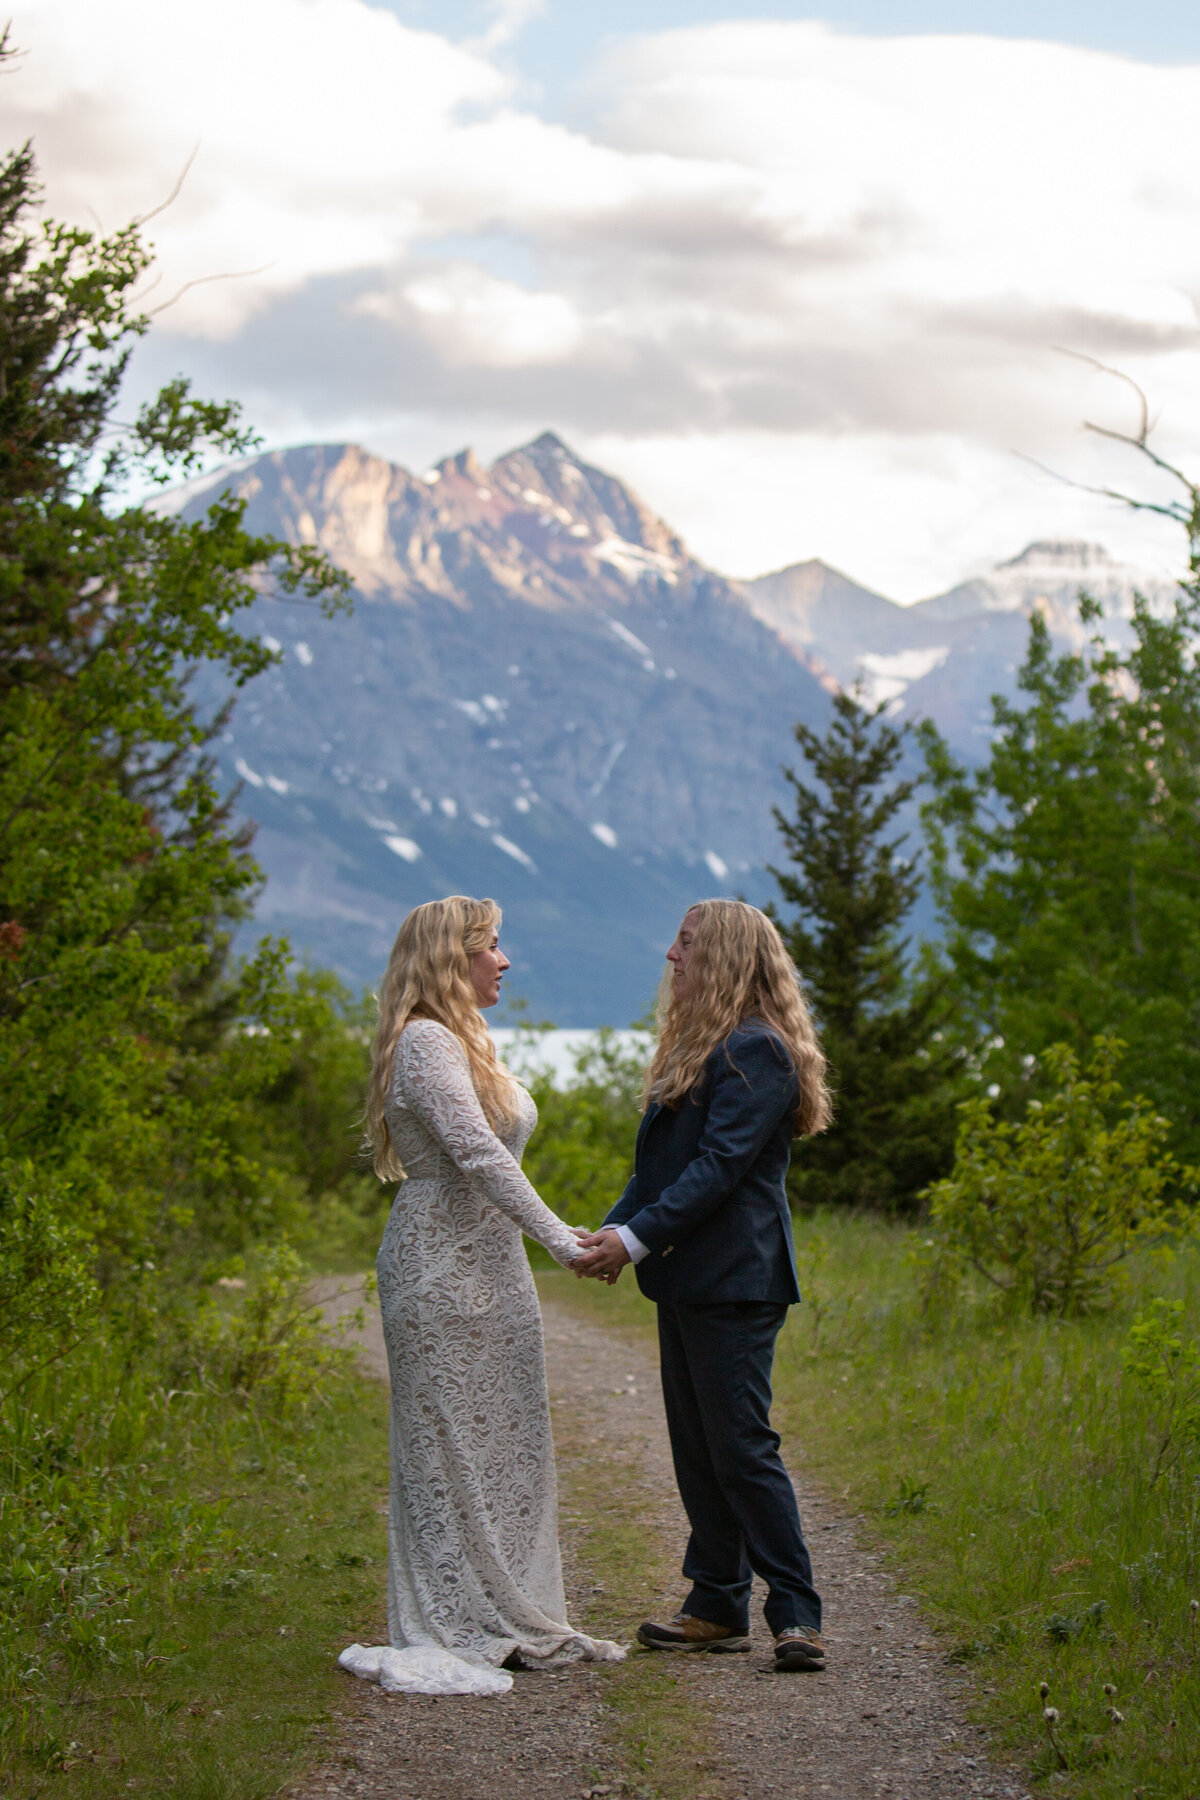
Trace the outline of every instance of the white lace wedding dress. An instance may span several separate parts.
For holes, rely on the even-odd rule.
[[[392,1208],[377,1261],[380,1302],[391,1375],[391,1487],[388,1568],[388,1650],[352,1646],[340,1659],[345,1667],[390,1687],[426,1692],[501,1692],[512,1684],[500,1666],[515,1650],[526,1664],[542,1666],[578,1659],[620,1660],[620,1646],[580,1634],[567,1622],[557,1534],[557,1498],[539,1302],[521,1238],[526,1232],[566,1266],[579,1254],[574,1234],[542,1202],[520,1169],[520,1157],[538,1117],[531,1096],[519,1087],[519,1118],[502,1139],[492,1131],[479,1105],[462,1045],[452,1032],[431,1020],[411,1020],[401,1035],[386,1114],[391,1140],[407,1172]]]

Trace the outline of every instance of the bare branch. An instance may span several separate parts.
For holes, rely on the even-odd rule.
[[[182,188],[199,151],[201,141],[197,140],[186,160],[173,188],[165,200],[145,214],[136,216],[132,222],[133,226],[140,228],[169,208],[178,196]]]
[[[144,300],[160,286],[162,281],[162,273],[158,270],[140,295],[131,295],[129,305],[135,309],[139,308]]]
[[[1140,411],[1140,426],[1136,437],[1123,437],[1123,441],[1144,449],[1150,432],[1154,427],[1149,418],[1148,400],[1140,385],[1125,373],[1106,364],[1091,355],[1062,346],[1052,345],[1054,352],[1084,363],[1099,372],[1110,376],[1128,386],[1137,397]],[[1088,425],[1087,429],[1100,430],[1101,428]],[[1110,433],[1106,435],[1122,436],[1122,434]]]
[[[218,281],[248,278],[265,272],[275,265],[273,262],[248,270],[218,273],[192,279],[187,282],[167,301],[151,309],[146,316],[152,318],[169,309],[194,287]]]
[[[1084,421],[1084,428],[1098,435],[1135,449],[1161,470],[1189,487],[1192,485],[1182,471],[1155,452],[1143,438],[1131,436],[1096,424],[1088,421]]]
[[[1190,512],[1182,502],[1156,503],[1134,498],[1119,490],[1096,486],[1068,477],[1024,452],[1017,450],[1011,453],[1054,480],[1081,492],[1110,499],[1134,510],[1154,512],[1175,522],[1188,523]],[[1086,427],[1137,448],[1186,486],[1190,486],[1183,474],[1158,458],[1145,446],[1141,446],[1121,434],[1105,431],[1097,427]]]
[[[1170,477],[1183,491],[1185,499],[1157,502],[1135,497],[1123,491],[1074,480],[1020,452],[1016,454],[1053,479],[1062,481],[1079,491],[1114,501],[1134,511],[1150,513],[1183,525],[1188,534],[1191,580],[1194,586],[1200,567],[1200,485],[1190,479],[1184,471],[1151,448],[1149,438],[1157,423],[1152,417],[1145,392],[1132,377],[1088,354],[1059,346],[1051,346],[1055,351],[1122,382],[1136,397],[1138,404],[1138,422],[1136,432],[1126,432],[1084,420],[1084,429],[1099,437],[1133,450],[1159,472]]]

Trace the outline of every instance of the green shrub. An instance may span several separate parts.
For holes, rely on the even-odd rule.
[[[619,1197],[633,1171],[633,1152],[641,1111],[642,1080],[652,1047],[649,1036],[629,1042],[602,1028],[575,1059],[575,1078],[567,1089],[556,1088],[548,1075],[536,1072],[536,1033],[510,1051],[508,1061],[529,1087],[539,1108],[539,1122],[523,1161],[526,1174],[546,1203],[570,1223],[595,1227]]]
[[[345,1316],[332,1328],[325,1322],[319,1302],[314,1299],[311,1278],[294,1248],[284,1240],[261,1253],[253,1281],[224,1276],[219,1284],[232,1303],[220,1306],[211,1292],[175,1320],[178,1347],[173,1360],[172,1376],[180,1385],[235,1397],[244,1403],[252,1398],[284,1417],[319,1397],[328,1380],[352,1364],[355,1353],[344,1345],[345,1332],[362,1324],[361,1311]]]
[[[1165,1472],[1177,1468],[1200,1448],[1200,1338],[1184,1339],[1182,1329],[1184,1308],[1182,1301],[1155,1297],[1148,1310],[1135,1317],[1121,1358],[1126,1376],[1140,1392],[1147,1408],[1147,1426],[1154,1443],[1150,1477],[1151,1485]]]
[[[1054,1086],[1045,1101],[1031,1101],[1025,1119],[1015,1124],[996,1119],[986,1097],[963,1105],[953,1173],[927,1190],[932,1236],[927,1245],[927,1291],[933,1296],[970,1267],[1016,1307],[1037,1313],[1078,1314],[1107,1305],[1119,1280],[1118,1267],[1136,1246],[1170,1233],[1181,1224],[1177,1196],[1195,1185],[1195,1171],[1181,1168],[1163,1149],[1170,1127],[1142,1098],[1124,1099],[1115,1071],[1122,1045],[1112,1037],[1097,1037],[1092,1062],[1085,1072],[1068,1046],[1056,1045],[1039,1060]]]
[[[0,1370],[0,1403],[24,1384],[41,1368],[69,1353],[97,1326],[100,1293],[93,1278],[94,1252],[84,1233],[36,1182],[31,1163],[0,1171]]]

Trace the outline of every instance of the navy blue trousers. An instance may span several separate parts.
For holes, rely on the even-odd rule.
[[[677,1484],[692,1529],[682,1571],[693,1586],[683,1609],[697,1617],[741,1631],[748,1630],[752,1571],[767,1583],[766,1621],[775,1634],[795,1625],[821,1629],[821,1600],[812,1584],[812,1570],[792,1485],[779,1454],[780,1440],[769,1421],[774,1347],[788,1307],[774,1302],[674,1303],[660,1301],[657,1308],[664,1399]]]

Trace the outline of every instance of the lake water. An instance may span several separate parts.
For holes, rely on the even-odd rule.
[[[568,1088],[577,1079],[576,1064],[578,1058],[599,1036],[598,1030],[583,1028],[563,1028],[534,1033],[516,1028],[496,1027],[490,1031],[500,1058],[508,1061],[519,1076],[523,1071],[549,1074],[555,1087]],[[645,1032],[628,1029],[611,1031],[610,1038],[622,1048],[638,1054],[648,1061],[651,1051],[651,1040]]]

